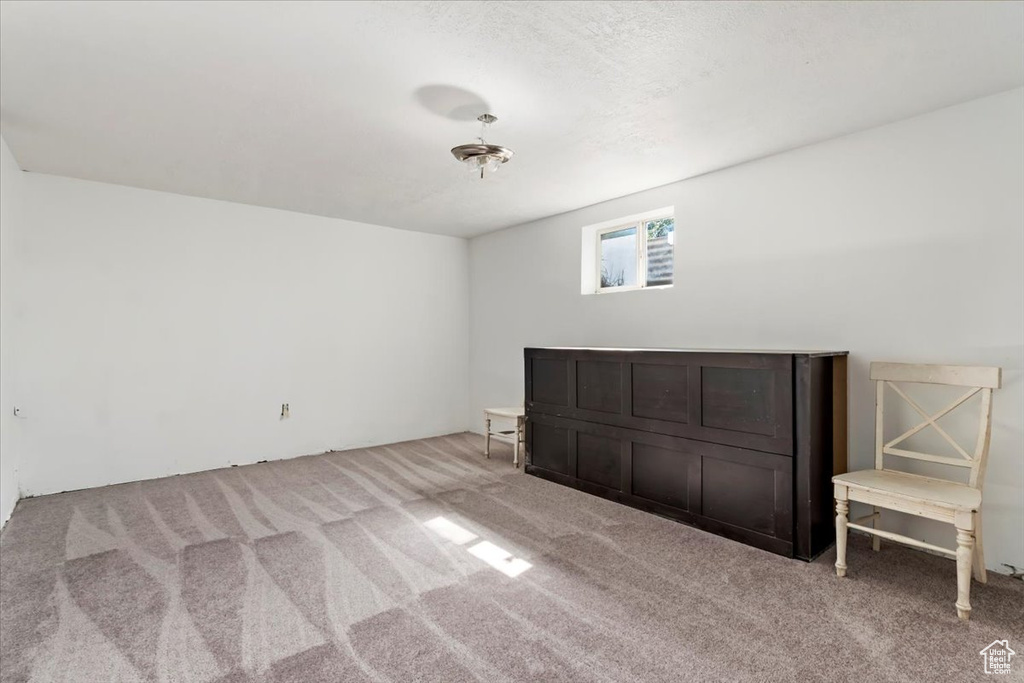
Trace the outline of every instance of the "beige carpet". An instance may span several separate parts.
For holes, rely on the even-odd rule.
[[[482,459],[479,436],[451,436],[22,500],[0,539],[0,679],[7,681],[396,681],[945,681],[984,680],[980,649],[999,637],[1021,653],[1011,680],[1024,678],[1024,583],[1000,575],[973,590],[974,618],[967,625],[956,620],[954,563],[888,544],[876,555],[861,538],[852,541],[849,579],[836,580],[831,553],[812,564],[789,560],[531,477],[511,468],[509,450],[498,447],[492,461]]]

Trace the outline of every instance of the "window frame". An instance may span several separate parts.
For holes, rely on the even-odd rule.
[[[646,281],[646,277],[641,268],[640,252],[644,250],[641,246],[641,240],[646,246],[646,240],[641,237],[642,222],[633,222],[617,226],[600,229],[595,233],[596,279],[598,293],[607,293],[621,291],[628,291],[643,288],[640,284],[642,273],[644,276],[642,280]],[[626,230],[631,228],[635,229],[636,235],[636,280],[637,284],[606,287],[601,285],[603,255],[602,250],[602,236],[611,233]]]
[[[603,294],[650,289],[664,289],[673,287],[675,279],[674,239],[672,245],[672,263],[673,271],[672,276],[673,282],[669,284],[655,285],[648,285],[647,261],[648,241],[646,223],[671,218],[673,219],[673,234],[675,230],[675,212],[671,211],[647,215],[638,218],[626,219],[622,222],[611,227],[603,227],[594,231],[595,275],[595,288],[594,293]],[[637,284],[607,287],[601,286],[602,264],[602,256],[601,241],[603,235],[635,227],[637,238],[636,256],[637,276]]]

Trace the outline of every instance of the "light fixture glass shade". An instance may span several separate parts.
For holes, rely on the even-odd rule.
[[[461,145],[452,148],[451,152],[456,159],[465,163],[465,167],[471,172],[483,178],[486,173],[494,172],[503,164],[509,161],[514,154],[510,149],[497,145],[490,144],[485,141],[482,130],[477,143]],[[497,120],[492,114],[484,114],[477,118],[482,124],[485,131],[488,125]]]
[[[479,173],[481,169],[486,163],[486,156],[475,156],[464,159],[465,168],[471,173]]]
[[[475,174],[483,172],[492,173],[499,169],[504,161],[501,157],[494,155],[481,155],[468,158],[464,160],[465,166],[468,171]]]

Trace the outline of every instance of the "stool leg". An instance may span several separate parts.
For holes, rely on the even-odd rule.
[[[514,440],[514,467],[518,468],[520,463],[520,455],[522,452],[522,418],[517,417],[516,422]]]
[[[526,437],[525,432],[526,420],[525,415],[521,420],[521,448],[520,452],[521,456],[521,463],[525,472],[526,448]]]
[[[485,439],[484,454],[486,458],[490,459],[490,447],[491,425],[491,419],[485,413]]]
[[[519,462],[519,434],[518,419],[517,421],[516,428],[514,433],[513,454],[513,464],[515,468],[518,468]]]

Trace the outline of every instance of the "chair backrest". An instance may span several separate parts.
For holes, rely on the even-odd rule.
[[[967,484],[978,489],[982,487],[989,448],[991,429],[991,409],[992,391],[1001,386],[1001,369],[997,367],[984,367],[885,363],[873,362],[870,367],[870,379],[876,381],[876,434],[875,469],[883,469],[884,456],[889,455],[971,469]],[[939,419],[957,409],[979,393],[981,394],[979,422],[976,441],[972,451],[968,452],[937,423]],[[965,393],[941,410],[933,414],[927,412],[900,388],[897,383],[906,383],[959,386],[969,388]],[[893,439],[886,441],[883,436],[885,387],[890,388],[924,420]],[[905,440],[930,426],[952,446],[959,457],[941,456],[897,447]]]

